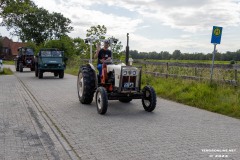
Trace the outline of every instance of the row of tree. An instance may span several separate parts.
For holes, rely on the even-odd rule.
[[[51,13],[47,10],[43,8],[39,8],[33,1],[29,0],[1,0],[0,5],[0,18],[2,18],[1,26],[5,26],[9,30],[11,30],[11,35],[19,37],[22,42],[27,42],[32,41],[38,45],[48,40],[56,39],[60,39],[61,36],[66,36],[69,32],[73,30],[73,26],[70,26],[71,20],[65,17],[60,13],[55,12]]]
[[[181,51],[179,50],[175,50],[171,55],[169,52],[165,51],[161,51],[160,53],[154,52],[139,52],[135,50],[131,50],[130,53],[131,57],[134,59],[148,59],[167,60],[171,60],[169,59],[178,60],[211,60],[212,58],[212,54],[210,53],[206,54],[202,53],[181,53]],[[215,60],[224,61],[229,61],[233,60],[236,61],[240,61],[240,50],[235,51],[237,52],[233,52],[219,53],[217,52],[215,55]]]

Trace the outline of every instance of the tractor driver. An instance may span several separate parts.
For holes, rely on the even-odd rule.
[[[94,58],[98,58],[97,68],[99,72],[100,77],[102,74],[102,65],[103,61],[107,60],[111,60],[112,54],[112,52],[108,49],[109,47],[109,42],[110,41],[106,40],[104,42],[104,46],[101,50],[100,45],[101,44],[98,44],[96,45],[97,49],[96,53],[94,57]]]

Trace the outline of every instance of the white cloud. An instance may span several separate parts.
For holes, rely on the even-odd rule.
[[[172,51],[176,49],[179,49],[184,52],[211,52],[212,46],[210,43],[210,38],[211,30],[213,25],[224,26],[224,32],[226,28],[239,27],[240,23],[240,0],[224,0],[220,1],[214,0],[203,0],[199,1],[193,0],[181,0],[176,1],[162,0],[123,0],[119,1],[115,0],[93,0],[89,1],[77,0],[70,0],[66,1],[62,0],[42,0],[40,1],[34,0],[36,4],[50,11],[60,12],[65,16],[71,19],[74,31],[69,35],[73,37],[80,37],[84,38],[87,29],[94,25],[105,25],[108,29],[108,34],[119,38],[123,43],[124,46],[126,42],[126,33],[129,32],[131,40],[131,49],[135,49],[141,51],[160,51],[165,50]],[[148,24],[143,24],[146,19],[157,22],[159,24],[169,26],[168,30],[172,30],[173,34],[178,35],[172,38],[166,37],[156,38],[149,38],[143,37],[140,33],[136,35],[138,28],[142,31],[151,30],[151,26]],[[107,14],[102,11],[90,8],[98,5],[122,8],[137,14],[134,18],[126,15],[124,16],[115,12],[111,14]],[[238,45],[240,42],[235,33],[230,30],[226,32],[229,35],[233,35],[234,38],[228,38],[228,36],[221,41],[227,45],[219,46],[219,50],[225,51],[238,49]],[[175,29],[180,30],[182,33],[176,33]]]

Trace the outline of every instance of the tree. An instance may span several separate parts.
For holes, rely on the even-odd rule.
[[[32,41],[39,45],[39,44],[45,42],[43,41],[54,39],[58,39],[74,29],[70,26],[71,20],[66,18],[60,13],[50,13],[46,10],[42,8],[38,8],[32,1],[26,0],[8,0],[14,2],[10,4],[7,4],[4,8],[2,13],[3,21],[2,25],[7,27],[8,30],[13,29],[12,35],[17,36],[24,42],[27,41]]]
[[[172,55],[172,58],[178,60],[176,59],[180,59],[181,55],[181,51],[179,50],[175,50]]]
[[[96,50],[96,46],[95,45],[96,43],[100,43],[100,41],[99,40],[108,39],[118,39],[114,37],[112,37],[106,38],[107,29],[104,25],[100,26],[102,25],[98,25],[96,26],[91,26],[87,31],[86,37],[89,37],[96,36],[97,39],[98,39],[100,39],[95,42],[94,41],[93,50],[93,54]],[[116,43],[111,44],[112,49],[113,57],[119,58],[120,56],[119,54],[123,47],[120,41],[119,41]],[[90,52],[89,46],[88,45],[88,48],[86,50],[89,54]]]
[[[107,29],[104,25],[100,26],[102,25],[98,25],[96,26],[91,26],[90,29],[87,30],[86,38],[87,37],[95,36],[98,37],[100,39],[104,39],[107,32]]]

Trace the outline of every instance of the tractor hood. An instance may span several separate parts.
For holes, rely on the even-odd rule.
[[[113,71],[117,74],[120,75],[121,71],[121,67],[124,66],[126,66],[126,64],[122,63],[117,65],[113,64],[107,65],[107,72]]]

